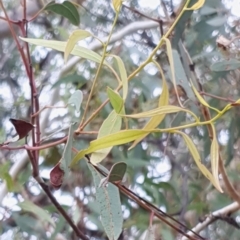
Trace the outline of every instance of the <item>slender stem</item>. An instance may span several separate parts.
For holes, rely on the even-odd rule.
[[[80,131],[83,130],[83,126],[82,126],[86,116],[88,109],[93,93],[94,90],[101,70],[106,57],[106,53],[108,45],[110,41],[113,31],[115,25],[116,25],[119,13],[120,12],[116,12],[116,15],[113,24],[113,26],[110,32],[107,40],[105,44],[104,43],[103,54],[101,61],[99,65],[93,82],[89,96],[87,101],[85,110],[80,124],[77,130],[75,131],[79,134]],[[115,74],[115,71],[112,72]],[[85,124],[84,125],[85,127]]]
[[[217,99],[228,102],[235,103],[235,101],[233,99],[227,98],[222,97],[214,95],[209,93],[203,92],[202,91],[198,93],[201,95],[209,96],[209,97]]]

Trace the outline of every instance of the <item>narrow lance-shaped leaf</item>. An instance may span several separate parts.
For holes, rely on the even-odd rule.
[[[97,139],[119,131],[121,129],[122,121],[121,117],[114,111],[112,111],[109,115],[104,121],[99,131]],[[104,148],[95,152],[91,155],[91,163],[95,165],[96,164],[100,162],[108,155],[112,148],[112,146],[111,146],[107,148]]]
[[[115,11],[118,12],[119,12],[121,7],[122,3],[123,0],[113,0],[113,6]]]
[[[159,99],[159,103],[158,106],[161,107],[161,106],[168,105],[169,99],[169,93],[167,83],[163,72],[160,66],[157,62],[154,62],[157,66],[161,74],[162,80],[162,92]],[[151,118],[144,127],[143,129],[153,129],[155,128],[161,123],[165,116],[165,114],[161,114],[163,115],[156,116]],[[146,137],[149,134],[146,134],[146,135],[134,141],[134,142],[130,148],[128,149],[131,149],[135,147],[142,139]]]
[[[116,59],[118,68],[119,70],[120,76],[122,81],[123,89],[123,100],[125,101],[127,97],[128,91],[128,81],[126,69],[123,62],[121,58],[115,55],[110,55],[112,56]]]
[[[99,188],[99,183],[101,182],[103,178],[90,163],[87,163],[90,170],[92,174],[96,191],[96,200],[98,204],[100,210],[100,214],[101,218],[100,219],[105,230],[109,240],[117,240],[119,237],[122,231],[123,220],[121,206],[120,197],[118,188],[111,183],[110,184],[109,182],[107,186],[100,186]]]
[[[174,65],[173,56],[171,44],[170,40],[168,38],[164,38],[164,40],[166,44],[168,58],[170,66],[171,71],[172,79],[173,84],[177,98],[180,106],[183,107],[180,99],[179,96],[177,88],[175,76]]]
[[[211,124],[213,134],[213,138],[211,146],[210,154],[211,158],[211,165],[213,177],[216,183],[219,187],[221,189],[219,181],[219,163],[219,148],[217,139],[216,134],[216,132],[213,124]]]
[[[195,87],[194,86],[192,82],[191,81],[191,86],[197,98],[201,104],[207,107],[211,107],[209,105],[205,100],[199,93]]]
[[[82,150],[76,154],[71,163],[71,167],[75,164],[87,154],[109,147],[110,147],[123,144],[128,143],[144,135],[148,132],[150,132],[150,129],[149,131],[143,130],[123,130],[118,132],[117,132],[90,142],[90,146],[86,149]],[[158,132],[161,130],[156,130],[154,131]]]
[[[73,49],[77,42],[88,37],[92,36],[93,35],[89,32],[85,30],[77,30],[73,31],[68,40],[66,44],[65,50],[64,53],[64,61],[66,62],[69,55]]]
[[[58,51],[64,52],[66,47],[67,42],[61,41],[48,40],[40,39],[35,39],[18,37],[22,40],[29,43],[34,44],[38,46],[41,46],[57,50]],[[102,57],[98,54],[91,50],[84,47],[79,46],[75,46],[71,53],[73,55],[87,59],[95,62],[100,63],[102,59]],[[109,66],[107,62],[105,60],[104,63],[107,66]]]
[[[223,192],[220,186],[218,181],[216,181],[216,180],[209,170],[201,163],[201,159],[197,149],[193,142],[192,141],[189,136],[184,133],[180,131],[173,131],[176,133],[180,134],[183,138],[187,146],[193,157],[193,158],[199,169],[207,179],[209,179],[211,182],[215,187],[218,191]]]
[[[176,113],[177,112],[183,111],[188,113],[194,117],[197,122],[198,120],[198,119],[196,115],[194,113],[187,109],[172,105],[166,105],[164,106],[159,107],[155,109],[154,109],[144,112],[136,114],[128,115],[120,115],[122,116],[130,118],[145,118],[158,116],[164,114]]]

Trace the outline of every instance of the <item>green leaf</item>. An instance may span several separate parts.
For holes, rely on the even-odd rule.
[[[221,189],[221,187],[219,181],[219,176],[218,178],[219,172],[219,148],[217,139],[215,129],[213,124],[211,124],[213,135],[213,137],[210,152],[211,161],[211,165],[213,177],[216,183],[219,187],[221,191],[219,192],[224,192]]]
[[[66,1],[61,4],[52,2],[47,5],[46,5],[44,9],[48,11],[51,11],[60,15],[66,18],[74,25],[78,26],[80,23],[80,17],[78,12],[76,8],[71,2],[67,1]]]
[[[110,102],[112,106],[116,112],[117,113],[125,114],[124,103],[124,102],[120,95],[116,92],[110,88],[108,86],[107,90],[107,94],[109,98]]]
[[[236,59],[231,59],[227,60],[224,60],[213,63],[210,68],[213,71],[219,72],[226,71],[235,70],[239,68],[240,68],[240,61]]]
[[[64,61],[67,62],[67,59],[69,55],[72,51],[77,42],[88,37],[92,36],[93,35],[89,32],[85,30],[75,30],[70,36],[67,42],[64,53]]]
[[[41,221],[46,222],[46,221],[52,225],[52,226],[56,226],[55,225],[49,213],[43,209],[39,207],[30,201],[26,200],[18,204],[19,206],[20,207],[25,211],[32,213],[38,217]]]
[[[121,78],[123,87],[123,100],[125,101],[127,97],[128,91],[128,79],[126,69],[123,62],[121,58],[115,55],[110,55],[112,56],[116,59],[117,63],[117,64]]]
[[[87,163],[90,170],[92,174],[96,191],[96,200],[99,206],[101,219],[102,224],[104,228],[109,239],[110,240],[117,240],[119,237],[122,231],[123,220],[121,206],[120,197],[118,188],[111,183],[108,183],[108,185],[99,187],[99,183],[102,181],[103,177],[95,169],[90,163]]]
[[[70,170],[69,166],[71,162],[71,158],[73,139],[74,130],[75,130],[76,123],[72,123],[69,128],[68,139],[63,152],[62,158],[60,162],[60,167],[64,172],[64,178],[68,177],[70,172]]]
[[[192,141],[189,136],[184,133],[180,131],[173,131],[176,133],[180,134],[183,138],[187,146],[193,157],[193,158],[199,169],[207,179],[209,179],[216,188],[218,191],[223,192],[218,181],[217,179],[217,181],[207,168],[201,163],[201,159],[198,151],[196,147]]]
[[[168,58],[171,72],[172,81],[175,91],[178,101],[180,106],[183,107],[180,99],[179,96],[176,83],[175,72],[174,61],[172,49],[171,43],[169,39],[168,38],[164,38],[165,44],[166,42],[167,54]]]
[[[166,106],[162,106],[155,109],[149,110],[149,111],[136,114],[128,115],[122,115],[122,116],[130,118],[137,118],[135,119],[141,118],[145,118],[158,116],[163,114],[167,114],[179,112],[181,111],[186,112],[193,116],[197,122],[198,120],[194,113],[187,109],[172,105],[164,105]]]
[[[119,131],[121,129],[122,121],[121,117],[114,111],[112,111],[109,115],[104,121],[102,125],[99,130],[98,135],[98,139],[113,133],[115,133]],[[91,155],[91,163],[95,165],[96,164],[100,162],[108,155],[112,148],[112,146],[110,147],[99,150],[95,152]]]
[[[62,41],[46,40],[42,39],[38,39],[24,38],[20,37],[23,41],[40,46],[41,46],[57,50],[58,51],[64,52],[66,47],[67,42]],[[73,55],[81,57],[95,62],[100,63],[102,58],[100,55],[89,49],[79,46],[75,46],[72,52],[70,53]],[[103,64],[108,65],[106,61],[103,62],[105,63]]]
[[[127,164],[124,162],[119,162],[117,163],[116,163],[112,166],[108,175],[108,181],[111,182],[115,182],[122,181],[123,178],[126,172],[127,168]]]
[[[75,106],[75,110],[79,112],[80,111],[80,107],[83,99],[83,95],[81,90],[78,90],[74,92],[71,96],[68,101],[68,104],[73,104]]]
[[[114,9],[116,12],[119,12],[121,7],[122,3],[123,0],[114,0],[112,1]]]
[[[117,132],[90,142],[90,146],[86,149],[82,150],[76,154],[71,163],[71,167],[72,166],[75,164],[87,154],[94,152],[101,149],[114,146],[123,144],[128,143],[142,136],[147,132],[149,131],[139,130],[123,130],[118,132]]]

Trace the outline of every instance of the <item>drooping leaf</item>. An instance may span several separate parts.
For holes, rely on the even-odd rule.
[[[110,134],[118,132],[121,128],[122,122],[122,118],[114,111],[112,111],[109,115],[104,121],[99,130],[98,137],[96,138],[101,138]],[[95,165],[96,164],[100,162],[108,155],[112,148],[112,146],[110,147],[99,150],[95,152],[91,155],[91,163]]]
[[[128,91],[128,79],[126,69],[123,62],[121,58],[115,55],[110,55],[112,56],[116,59],[119,72],[121,77],[123,88],[123,100],[125,101],[127,97]]]
[[[96,191],[96,200],[99,206],[101,219],[102,224],[104,228],[109,239],[110,240],[118,240],[119,237],[122,231],[122,227],[123,221],[121,206],[120,197],[118,188],[111,183],[108,183],[108,185],[99,187],[99,183],[101,182],[103,177],[96,170],[90,163],[87,163],[90,170],[92,174],[94,180],[94,184]]]
[[[199,93],[196,88],[195,88],[193,84],[191,84],[191,86],[197,98],[201,104],[207,107],[211,107],[209,105],[205,100]]]
[[[34,127],[31,123],[18,119],[9,119],[13,125],[18,135],[18,139],[16,140],[19,140],[23,138],[28,135],[28,134]]]
[[[141,118],[145,118],[158,116],[163,114],[167,114],[179,112],[181,111],[186,112],[193,116],[196,120],[197,122],[198,120],[194,113],[187,109],[172,105],[166,105],[164,106],[159,107],[155,109],[154,109],[144,112],[135,114],[127,115],[122,115],[122,116],[130,118],[137,118],[135,119]]]
[[[65,48],[64,55],[64,61],[67,62],[67,59],[69,55],[72,51],[77,42],[88,37],[92,36],[93,35],[89,32],[85,30],[77,30],[73,31],[68,40]]]
[[[221,72],[226,71],[235,70],[240,68],[240,61],[236,59],[230,59],[228,60],[223,60],[213,63],[210,68],[212,71]]]
[[[38,39],[24,38],[20,37],[23,41],[28,42],[32,44],[34,44],[38,46],[41,46],[57,50],[58,51],[64,52],[66,47],[67,42],[62,41],[46,40],[42,39]],[[72,52],[70,53],[73,55],[81,57],[95,62],[100,63],[102,58],[100,55],[91,50],[84,47],[79,46],[75,46]],[[106,61],[103,62],[105,63],[103,64],[108,65]]]
[[[119,12],[121,7],[122,3],[123,0],[113,0],[113,6],[115,11],[118,12]]]
[[[70,167],[72,153],[73,137],[74,131],[76,127],[76,123],[72,123],[69,128],[68,139],[64,149],[62,157],[60,163],[60,167],[64,172],[64,177],[68,177],[70,172],[69,165]]]
[[[171,43],[169,39],[168,38],[164,38],[165,44],[166,42],[167,54],[168,58],[171,71],[171,75],[172,81],[175,91],[179,104],[179,105],[183,107],[180,99],[179,96],[178,92],[177,87],[175,76],[175,71],[173,55]]]
[[[201,159],[198,151],[196,147],[188,135],[180,131],[173,131],[176,133],[180,134],[183,138],[188,148],[191,153],[193,158],[199,169],[207,179],[209,179],[214,186],[215,186],[218,191],[223,192],[219,183],[214,177],[208,169],[201,163]]]
[[[108,175],[108,181],[111,182],[120,182],[122,181],[127,169],[127,164],[124,162],[117,162],[119,163],[115,163],[111,168]]]
[[[214,126],[215,125],[211,124],[213,135],[213,137],[211,147],[210,153],[211,161],[211,165],[213,177],[216,183],[219,187],[221,189],[219,181],[219,149],[218,143]],[[220,192],[222,192],[221,190]]]
[[[82,103],[83,97],[82,91],[80,90],[76,90],[71,96],[68,101],[68,104],[73,104],[75,106],[75,110],[79,112],[80,111],[80,107]]]
[[[46,221],[52,225],[52,226],[56,226],[51,218],[50,214],[45,210],[39,207],[32,202],[27,200],[24,201],[19,203],[18,202],[19,207],[20,207],[25,211],[29,212],[37,216],[41,221],[46,222]]]
[[[116,112],[117,113],[125,114],[124,103],[124,102],[120,95],[116,92],[110,88],[108,86],[107,90],[107,94],[109,98],[110,102],[112,106]]]
[[[167,83],[163,72],[160,66],[157,62],[155,62],[161,74],[162,80],[162,92],[159,99],[159,103],[158,106],[160,107],[166,105],[168,105],[169,99],[169,93]],[[153,129],[155,128],[161,123],[165,116],[165,114],[161,114],[163,115],[156,116],[151,118],[143,128],[144,129]],[[135,147],[143,138],[144,138],[149,134],[146,134],[146,135],[134,141],[134,142],[130,148],[128,149],[131,149]]]
[[[50,2],[50,3],[46,5],[44,9],[48,11],[51,11],[60,15],[66,18],[74,25],[78,26],[80,23],[80,17],[78,11],[74,5],[69,1],[66,1],[61,4],[53,2]]]

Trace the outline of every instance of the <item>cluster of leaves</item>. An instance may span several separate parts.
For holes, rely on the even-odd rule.
[[[100,218],[105,231],[109,239],[118,239],[122,231],[123,220],[119,189],[115,184],[121,184],[123,177],[127,170],[126,163],[121,162],[111,166],[110,172],[100,164],[109,154],[114,156],[114,151],[120,151],[113,147],[133,142],[129,149],[133,155],[139,154],[139,143],[148,138],[150,133],[170,138],[179,136],[183,139],[199,170],[219,192],[223,192],[219,179],[219,159],[220,151],[215,123],[222,119],[223,115],[240,104],[240,100],[237,99],[226,105],[220,110],[215,104],[209,103],[204,99],[197,89],[199,81],[194,69],[190,69],[191,65],[191,58],[180,40],[177,45],[168,39],[174,28],[176,28],[176,36],[178,36],[178,27],[185,15],[201,8],[202,17],[217,13],[207,5],[208,13],[203,6],[204,0],[186,2],[181,11],[168,30],[161,38],[146,60],[139,65],[137,69],[129,74],[123,59],[119,56],[107,53],[107,48],[111,39],[112,32],[117,22],[121,9],[122,1],[114,0],[113,5],[116,14],[112,28],[106,42],[102,42],[98,37],[86,30],[77,30],[73,31],[67,42],[27,38],[20,38],[24,41],[29,43],[63,52],[65,63],[71,54],[98,64],[96,74],[90,89],[87,102],[84,108],[84,112],[78,120],[80,124],[75,123],[75,113],[72,114],[67,141],[61,158],[50,172],[50,183],[56,188],[63,187],[70,175],[70,167],[74,172],[77,164],[82,167],[80,160],[87,157],[87,165],[92,175],[96,193],[96,201],[98,202]],[[139,75],[144,67],[151,64],[159,71],[162,82],[162,91],[156,108],[146,111],[129,114],[128,101],[131,90],[131,80]],[[111,109],[99,128],[97,139],[93,140],[72,158],[72,149],[82,149],[82,147],[76,147],[74,141],[74,134],[80,134],[96,115],[103,109],[109,100]],[[116,79],[116,87],[114,91],[110,85],[107,88],[107,98],[99,108],[89,114],[89,104],[93,97],[93,92],[101,76],[100,71],[107,69]],[[65,17],[73,24],[78,25],[79,16],[73,4],[67,1],[62,4],[50,3],[43,9],[52,11]],[[207,151],[203,152],[207,155],[202,158],[194,142],[199,140],[186,134],[190,130],[194,134],[195,129],[206,127],[209,131],[209,136],[206,130],[204,138],[211,142],[209,152],[211,171],[209,170],[205,160],[208,156]],[[102,44],[102,52],[99,54],[87,48],[78,46],[77,42],[87,38],[94,38]],[[238,65],[232,60],[227,59],[213,64],[210,69],[219,73],[219,68],[225,71],[238,69]],[[166,74],[163,68],[154,57],[158,50],[166,47],[166,58],[169,63]],[[79,111],[82,104],[84,93],[78,89],[71,97],[67,103],[75,105],[75,110]],[[25,202],[19,205],[24,210],[29,211],[43,217],[42,221],[50,218],[32,204]],[[180,121],[176,124],[173,120],[170,125],[166,124],[166,119],[170,118],[174,114],[179,118],[180,114],[183,119],[188,119],[188,123]],[[215,116],[208,118],[204,115],[199,119],[199,111],[196,107],[196,101],[202,109],[206,109]],[[173,185],[162,182],[162,185],[156,183],[156,187],[175,193]],[[171,93],[167,81],[170,77],[176,103],[169,105]],[[142,128],[136,128],[136,124],[133,124],[134,120],[144,119],[150,118]],[[154,234],[151,223],[145,239],[154,239]],[[192,105],[182,101],[182,95],[178,88],[181,87]],[[143,188],[146,192],[154,185],[153,181],[149,182],[145,180]],[[149,191],[149,195],[160,205],[160,199]],[[196,198],[196,186],[193,187],[192,199]],[[190,48],[192,42],[186,38],[186,46]],[[201,213],[205,206],[195,206]],[[214,19],[207,20],[210,25],[214,23]],[[99,171],[99,167],[105,175],[105,179]],[[192,27],[197,29],[198,22]],[[194,200],[189,209],[194,207]],[[15,126],[20,139],[21,135]],[[195,55],[192,51],[188,51],[191,55]],[[195,59],[203,57],[198,55]],[[88,113],[90,117],[86,120]],[[218,76],[213,75],[216,79]]]

